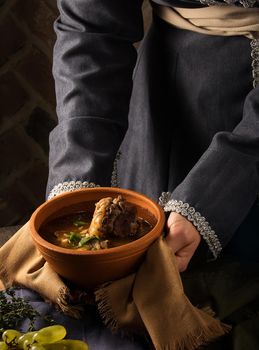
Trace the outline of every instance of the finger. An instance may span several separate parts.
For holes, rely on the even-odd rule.
[[[166,237],[166,241],[174,253],[175,253],[179,250],[184,248],[188,245],[190,244],[188,234],[188,232],[187,232],[180,227],[173,227],[173,229],[171,225],[168,235]]]
[[[178,224],[179,226],[179,223],[183,222],[184,219],[180,217],[181,218],[174,219],[176,218],[171,218],[171,221],[170,218],[167,220],[167,225],[166,225],[168,230],[170,230],[170,228],[173,228],[177,226]]]
[[[186,220],[186,218],[181,215],[181,214],[173,212],[171,212],[168,218],[167,223],[167,227],[169,227],[173,224],[174,224],[178,223],[177,224],[181,222],[185,222]]]

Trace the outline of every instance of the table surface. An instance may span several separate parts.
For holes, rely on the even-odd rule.
[[[0,227],[0,246],[4,244],[21,226],[19,225],[15,226]]]
[[[47,326],[43,316],[49,316],[54,320],[55,324],[61,324],[67,329],[67,339],[79,339],[87,342],[89,346],[89,350],[147,350],[151,347],[142,339],[134,339],[124,338],[119,335],[112,334],[110,330],[105,327],[100,318],[96,309],[93,305],[87,305],[81,319],[75,319],[65,315],[54,308],[50,303],[46,303],[36,292],[26,289],[16,289],[16,296],[19,297],[26,298],[35,309],[40,313],[41,317],[36,319],[35,327],[38,329]],[[28,322],[24,321],[19,331],[26,332],[28,328]]]

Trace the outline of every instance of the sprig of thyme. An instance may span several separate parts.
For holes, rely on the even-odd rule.
[[[29,322],[27,331],[31,331],[35,329],[34,325],[36,318],[41,317],[40,313],[32,307],[27,299],[20,297],[16,297],[14,289],[9,289],[4,291],[0,291],[0,337],[5,329],[18,329],[23,321],[28,320]],[[48,315],[43,318],[49,324],[53,324],[53,319]]]

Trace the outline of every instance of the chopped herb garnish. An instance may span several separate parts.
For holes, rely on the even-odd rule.
[[[100,238],[96,236],[85,236],[87,237],[83,237],[80,241],[78,245],[80,247],[81,247],[86,244],[94,240],[100,241]]]
[[[77,227],[79,227],[83,226],[87,224],[87,222],[81,220],[77,220],[73,222],[73,225]]]
[[[75,245],[76,244],[78,244],[81,239],[81,236],[74,232],[69,232],[69,237],[68,235],[69,242]]]

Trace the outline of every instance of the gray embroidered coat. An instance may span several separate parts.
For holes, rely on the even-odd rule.
[[[108,186],[116,180],[119,186],[133,189],[145,193],[165,206],[165,210],[179,212],[193,222],[207,243],[214,257],[226,246],[255,203],[259,189],[259,85],[256,88],[259,50],[258,40],[251,43],[246,37],[222,37],[205,35],[173,28],[156,17],[137,54],[133,44],[143,38],[143,26],[140,0],[59,0],[60,17],[56,22],[57,41],[55,46],[53,71],[56,85],[58,125],[50,134],[50,168],[47,194],[51,197],[64,191],[95,185]],[[202,6],[197,0],[184,0],[180,6]],[[174,2],[156,0],[159,4],[178,5]],[[245,5],[254,5],[249,0]],[[121,156],[116,158],[119,148]]]

